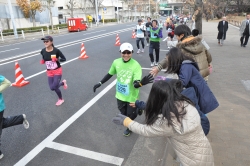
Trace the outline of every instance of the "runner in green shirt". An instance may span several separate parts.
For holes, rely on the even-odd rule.
[[[109,80],[112,76],[116,74],[117,75],[116,92],[116,96],[117,100],[118,108],[122,114],[134,119],[137,117],[137,113],[136,108],[134,108],[129,105],[131,102],[135,102],[139,97],[139,87],[153,82],[153,76],[149,74],[150,75],[146,76],[141,80],[142,72],[141,66],[135,59],[131,58],[132,56],[133,50],[133,46],[129,43],[123,43],[120,47],[121,57],[113,61],[113,62],[107,75],[97,84],[93,87],[93,91],[95,92],[97,88],[98,88],[104,83]],[[128,128],[124,132],[124,136],[129,136],[131,132]]]

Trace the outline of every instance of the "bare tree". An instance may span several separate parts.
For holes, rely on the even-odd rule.
[[[70,10],[70,17],[73,18],[74,18],[74,8],[77,8],[77,2],[74,0],[67,0],[66,3],[67,8]]]
[[[45,0],[46,2],[46,7],[49,11],[50,19],[51,23],[52,33],[54,32],[53,19],[52,13],[52,9],[51,9],[54,5],[54,1],[52,0]]]
[[[86,13],[86,11],[92,7],[91,5],[93,4],[90,4],[89,0],[78,0],[77,5],[78,3],[78,8],[79,8],[84,12],[82,13]]]

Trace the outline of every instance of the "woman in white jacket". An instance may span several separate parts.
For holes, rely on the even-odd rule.
[[[135,133],[148,137],[152,137],[163,136],[167,137],[180,161],[182,166],[214,166],[214,161],[212,149],[209,142],[202,129],[200,122],[200,117],[197,110],[189,99],[177,92],[173,86],[169,82],[161,80],[154,83],[150,92],[145,110],[146,124],[141,124],[136,122],[125,116],[120,114],[113,118],[113,122],[117,124],[123,125],[128,128]]]

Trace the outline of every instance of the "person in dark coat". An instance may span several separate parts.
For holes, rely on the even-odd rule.
[[[191,100],[196,108],[200,116],[201,120],[201,125],[205,135],[207,135],[209,133],[210,127],[210,123],[207,117],[204,113],[200,111],[200,108],[198,104],[198,99],[196,95],[195,91],[193,87],[190,87],[186,89],[183,89],[183,86],[180,80],[174,79],[170,79],[168,78],[164,80],[171,82],[169,83],[172,84],[176,91],[177,91],[183,95]],[[142,101],[136,100],[136,102],[135,103],[131,103],[131,106],[133,106],[137,108],[139,110],[145,110],[146,106],[146,103]]]
[[[243,20],[241,24],[240,29],[239,28],[241,39],[240,37],[241,47],[246,47],[246,45],[247,45],[250,34],[250,25],[249,27],[250,21],[250,15],[249,13],[246,17],[246,20]],[[244,40],[244,44],[243,42]]]
[[[219,32],[218,33],[217,40],[218,38],[218,45],[219,43],[222,47],[224,41],[226,38],[226,33],[228,29],[228,22],[226,21],[226,17],[223,17],[223,20],[218,23],[218,27],[217,27]]]
[[[180,49],[176,48],[171,48],[167,55],[168,63],[168,67],[166,73],[171,74],[177,74],[182,83],[185,88],[193,87],[195,91],[196,95],[198,99],[198,103],[200,107],[201,112],[205,114],[209,113],[215,109],[219,106],[219,104],[217,100],[201,75],[197,64],[192,57],[187,56],[182,53]]]

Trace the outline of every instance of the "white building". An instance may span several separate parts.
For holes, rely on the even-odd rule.
[[[131,7],[127,3],[123,3],[123,1],[113,0],[97,0],[97,2],[101,2],[101,4],[98,4],[98,15],[105,19],[112,19],[117,18],[117,7],[118,5],[119,20],[125,20],[132,17],[140,17],[147,16],[148,12],[144,10],[140,12],[138,10],[136,13],[136,8]],[[67,23],[67,18],[71,18],[71,7],[70,0],[54,0],[52,5],[52,9],[53,23],[55,25],[61,23]],[[73,0],[73,17],[81,17],[85,19],[87,15],[91,15],[96,18],[96,14],[95,10],[91,1],[87,0]],[[16,0],[11,0],[13,12],[15,23],[17,28],[33,27],[33,23],[31,18],[25,18],[21,10],[17,4],[16,5]],[[8,0],[0,0],[0,29],[11,29],[13,28],[9,12]],[[46,26],[51,24],[49,11],[47,8],[47,0],[40,0],[43,5],[43,12],[37,12],[35,17],[36,21],[36,26]]]
[[[33,23],[31,18],[25,18],[19,6],[17,5],[16,0],[10,0],[11,2],[14,17],[15,25],[16,23],[16,28],[20,28],[33,27]],[[9,10],[8,0],[0,0],[0,28],[3,29],[13,29],[12,23]],[[44,2],[43,3],[43,11],[41,12],[37,12],[35,17],[36,21],[36,26],[45,26],[50,25],[50,20],[49,11],[45,5],[47,4]],[[58,17],[58,11],[57,7],[52,7],[51,10],[52,8],[53,23],[54,25],[59,24]],[[42,1],[47,1],[45,0],[40,0]]]

